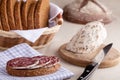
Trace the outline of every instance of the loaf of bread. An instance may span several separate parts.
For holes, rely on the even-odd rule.
[[[85,24],[93,21],[100,21],[104,23],[104,24],[108,24],[108,23],[112,22],[112,12],[108,9],[100,2],[98,1],[100,0],[74,0],[74,1],[70,3],[64,7],[64,12],[63,16],[65,20],[66,19],[68,21],[81,24]]]
[[[48,21],[49,15],[50,5],[49,0],[0,0],[0,21],[1,25],[0,26],[0,30],[8,31],[11,30],[24,30],[33,29],[42,28],[48,26]]]
[[[36,56],[34,57],[20,57],[13,59],[12,59],[7,62],[6,69],[8,73],[9,74],[13,76],[22,76],[26,77],[31,76],[37,76],[49,74],[56,72],[60,67],[59,59],[57,57],[53,56]]]

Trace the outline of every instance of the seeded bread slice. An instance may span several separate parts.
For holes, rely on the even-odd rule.
[[[49,4],[49,0],[38,0],[35,11],[35,28],[39,28],[46,27],[48,23],[49,11],[49,6],[50,8]]]
[[[17,29],[15,27],[14,14],[14,8],[16,1],[17,0],[7,0],[7,10],[8,22],[10,27],[10,31],[11,30]]]
[[[21,13],[20,15],[21,11],[20,9],[21,9],[22,2],[20,1],[22,0],[18,1],[15,3],[14,12],[15,25],[16,26],[15,29],[17,30],[21,30],[22,28],[21,17]]]
[[[28,13],[30,6],[33,2],[36,2],[36,0],[25,0],[27,1],[23,1],[23,4],[21,9],[22,11],[21,12],[21,16],[23,29],[27,30],[28,29],[27,22],[27,17],[29,13]]]
[[[35,8],[37,1],[33,3],[30,5],[30,7],[28,13],[29,13],[27,19],[27,23],[28,29],[34,29],[34,14]]]
[[[7,10],[6,11],[7,0],[1,0],[0,10],[1,22],[3,30],[8,31],[10,30],[10,28],[8,23]]]

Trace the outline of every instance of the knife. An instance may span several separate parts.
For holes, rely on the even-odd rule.
[[[114,43],[109,43],[111,44],[106,45],[95,57],[92,61],[92,63],[86,66],[84,71],[83,72],[77,80],[89,80],[89,79],[97,68],[98,68],[100,64],[104,58],[107,53],[108,53],[111,48],[113,44]]]

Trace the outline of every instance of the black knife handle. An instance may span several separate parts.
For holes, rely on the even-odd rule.
[[[91,75],[95,70],[98,66],[98,63],[94,63],[87,65],[84,71],[81,75],[77,80],[88,80],[88,77],[89,79]]]

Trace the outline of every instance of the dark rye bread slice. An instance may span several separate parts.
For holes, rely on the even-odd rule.
[[[23,3],[21,11],[21,17],[23,29],[26,30],[28,29],[27,22],[27,17],[29,13],[28,13],[30,6],[33,2],[36,2],[36,0],[28,0],[24,1],[25,0],[22,1]]]
[[[31,4],[28,12],[29,13],[27,19],[27,25],[28,27],[26,28],[30,29],[34,29],[34,14],[35,8],[37,1],[35,1],[35,2]]]
[[[6,8],[7,2],[7,0],[1,0],[0,9],[0,13],[2,26],[3,30],[8,31],[10,30],[8,22],[7,12]]]
[[[16,26],[15,29],[18,30],[22,30],[21,15],[20,12],[21,14],[21,9],[22,1],[20,0],[18,1],[16,1],[14,9],[14,13],[15,25]]]
[[[35,16],[35,28],[39,28],[46,27],[48,23],[49,11],[49,6],[50,8],[49,1],[50,0],[38,0],[37,5],[36,3]]]
[[[11,30],[17,29],[15,27],[14,14],[14,8],[16,1],[17,0],[7,0],[7,11],[8,21],[10,29]]]

